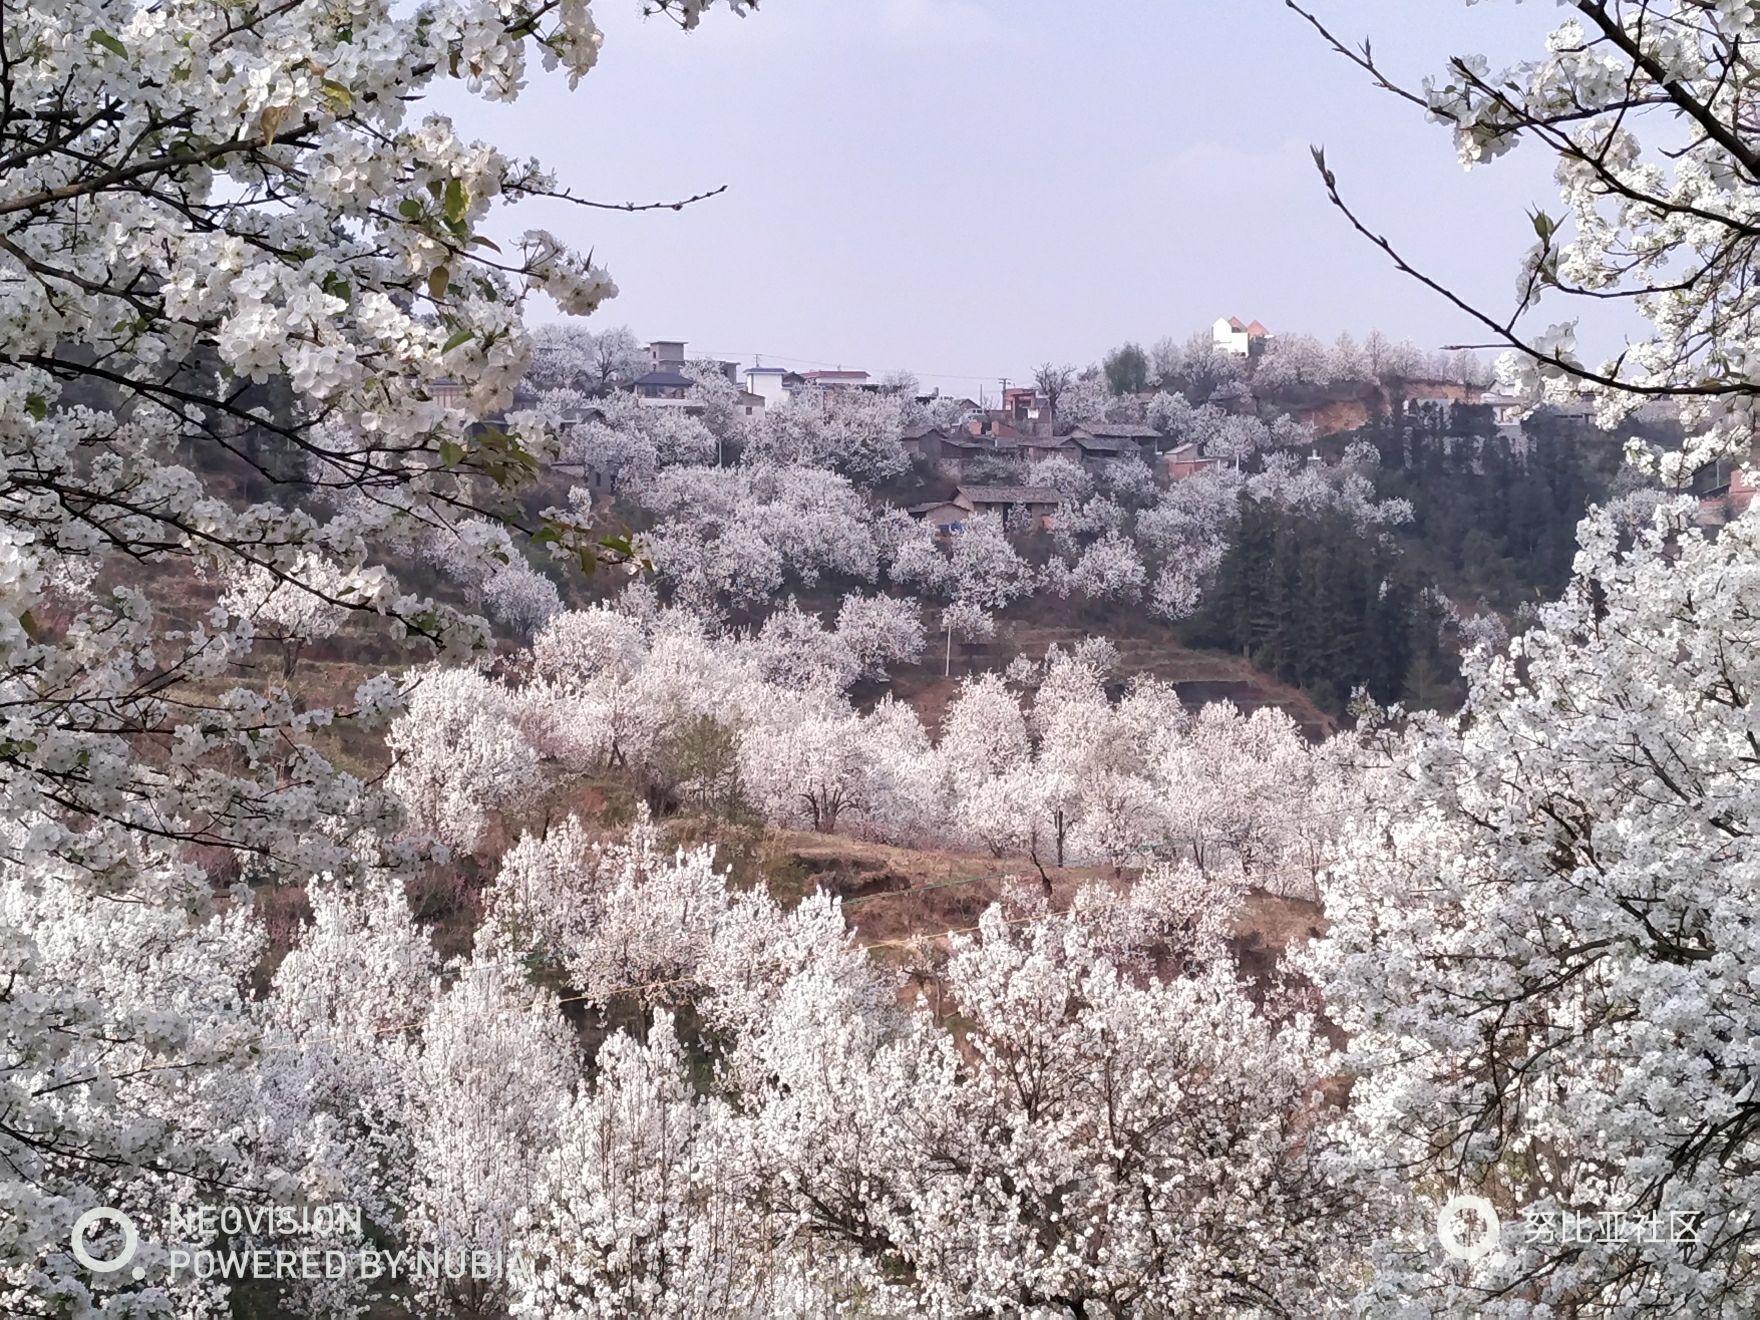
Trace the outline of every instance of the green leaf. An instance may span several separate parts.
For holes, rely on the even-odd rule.
[[[474,332],[469,329],[460,329],[447,339],[441,351],[443,355],[468,342],[474,338]]]
[[[447,290],[450,276],[445,266],[438,266],[428,274],[427,285],[428,291],[431,297],[437,300],[443,298]]]
[[[462,221],[468,208],[468,196],[461,180],[454,178],[447,182],[444,193],[443,213],[448,221],[456,224]]]
[[[398,205],[399,213],[407,219],[416,220],[422,216],[422,208],[419,202],[412,198],[407,198]]]
[[[467,246],[478,246],[486,248],[498,253],[502,251],[496,243],[483,235],[474,236],[468,241]]]
[[[443,464],[447,467],[454,467],[462,460],[465,454],[464,447],[455,441],[446,440],[441,442],[439,450]]]
[[[41,421],[46,417],[47,407],[45,398],[41,394],[31,393],[26,400],[26,409],[30,416],[36,420]]]
[[[101,29],[88,36],[88,43],[99,46],[123,58],[128,58],[128,52],[126,47],[120,40],[110,33]]]
[[[334,80],[326,78],[319,81],[322,92],[336,114],[341,115],[349,113],[353,109],[354,99],[352,93],[346,86]]]

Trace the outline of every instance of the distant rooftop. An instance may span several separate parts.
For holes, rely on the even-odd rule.
[[[675,386],[688,387],[696,384],[692,379],[678,372],[662,370],[648,372],[636,378],[632,384],[639,386],[668,387]]]
[[[1056,488],[1041,486],[1012,485],[962,485],[957,489],[956,496],[963,496],[975,504],[1015,504],[1060,503],[1063,497]]]
[[[1074,429],[1097,438],[1112,439],[1148,440],[1161,438],[1161,433],[1151,426],[1138,423],[1121,423],[1099,421],[1079,424]]]
[[[1125,437],[1093,435],[1084,433],[1068,437],[1071,444],[1085,452],[1120,455],[1132,455],[1139,452],[1139,445],[1131,438]]]

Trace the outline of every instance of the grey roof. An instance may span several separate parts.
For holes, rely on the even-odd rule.
[[[963,496],[975,504],[1016,504],[1061,503],[1063,497],[1056,488],[1041,486],[1011,485],[962,485],[957,489],[956,496]]]
[[[692,379],[677,372],[662,370],[656,370],[644,374],[636,378],[632,384],[639,386],[674,386],[689,387],[696,383]]]
[[[1097,422],[1078,425],[1074,430],[1087,435],[1107,439],[1149,440],[1162,438],[1162,434],[1153,427],[1144,424],[1130,423]]]
[[[784,375],[789,374],[789,369],[781,367],[756,365],[745,368],[745,374],[769,374]]]
[[[901,433],[901,439],[908,440],[919,440],[928,435],[933,434],[945,436],[946,432],[939,427],[925,423],[905,427]]]
[[[1107,454],[1135,454],[1139,452],[1140,446],[1132,440],[1108,436],[1075,435],[1071,437],[1071,443],[1085,451]]]

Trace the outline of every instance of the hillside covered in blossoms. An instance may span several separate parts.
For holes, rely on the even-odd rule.
[[[1310,180],[1339,231],[1474,328],[1468,345],[1221,316],[962,389],[806,359],[735,361],[620,325],[597,225],[651,225],[722,202],[718,186],[657,201],[589,196],[509,145],[536,96],[570,93],[609,134],[640,118],[627,84],[586,102],[602,55],[677,80],[716,24],[761,41],[792,18],[749,0],[648,0],[642,42],[608,43],[587,0],[22,2],[0,27],[0,1312],[29,1317],[1608,1316],[1760,1313],[1760,852],[1760,513],[1752,512],[1754,267],[1760,185],[1755,6],[1706,0],[1578,0],[1543,44],[1503,64],[1470,54],[1413,83],[1295,2],[1278,16],[1476,168],[1521,147],[1553,171],[1508,307],[1482,305],[1381,229],[1321,147]],[[1625,319],[1607,356],[1587,349],[1611,307]]]

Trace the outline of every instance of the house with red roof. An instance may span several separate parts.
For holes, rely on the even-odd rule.
[[[1213,342],[1218,351],[1243,358],[1257,355],[1263,351],[1266,342],[1271,336],[1269,330],[1256,319],[1248,323],[1241,322],[1240,318],[1231,316],[1217,319],[1213,326]]]

